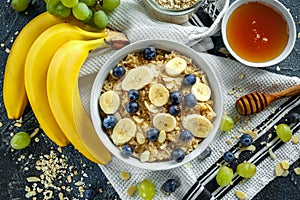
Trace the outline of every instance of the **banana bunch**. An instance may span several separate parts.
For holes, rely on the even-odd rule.
[[[111,160],[111,155],[99,140],[89,117],[82,104],[78,88],[78,75],[81,67],[90,52],[95,49],[111,47],[114,48],[120,48],[129,43],[126,36],[121,33],[107,29],[95,32],[90,31],[80,28],[69,21],[63,21],[54,17],[47,13],[43,13],[30,22],[21,32],[13,46],[7,62],[3,89],[5,104],[9,118],[14,119],[21,117],[28,100],[35,115],[41,127],[49,138],[59,146],[65,146],[70,142],[87,158],[92,161],[101,164],[105,164]],[[15,83],[21,83],[22,88],[20,94],[20,86]],[[49,23],[48,18],[53,18],[52,22]],[[26,41],[26,38],[32,38],[34,32],[34,38]],[[41,27],[37,25],[47,23]],[[13,66],[14,62],[18,62],[16,66]],[[13,106],[16,103],[18,107]]]

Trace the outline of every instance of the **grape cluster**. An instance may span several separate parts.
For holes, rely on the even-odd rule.
[[[55,16],[61,17],[62,18],[66,18],[72,15],[76,19],[84,23],[92,25],[100,29],[106,28],[109,21],[108,16],[113,10],[119,6],[121,0],[44,0],[46,4],[46,8],[49,13]]]

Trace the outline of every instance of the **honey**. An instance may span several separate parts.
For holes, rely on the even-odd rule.
[[[283,52],[288,42],[289,35],[288,30],[288,26],[282,15],[273,8],[265,4],[257,2],[249,2],[238,7],[231,15],[228,20],[226,32],[229,44],[235,53],[243,59],[252,62],[265,62],[271,60],[275,58]]]

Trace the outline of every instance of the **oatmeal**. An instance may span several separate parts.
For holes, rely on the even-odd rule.
[[[177,10],[185,9],[190,7],[197,3],[199,1],[197,0],[154,0],[157,4],[165,8]]]
[[[195,66],[190,59],[182,55],[175,51],[170,52],[150,47],[141,52],[137,52],[129,54],[115,66],[107,77],[103,85],[99,100],[100,110],[100,114],[104,130],[109,136],[112,141],[120,150],[125,157],[133,156],[143,162],[149,162],[169,160],[181,161],[200,144],[202,140],[208,136],[213,127],[212,121],[216,115],[213,109],[214,102],[211,98],[211,91],[205,75],[200,66]]]

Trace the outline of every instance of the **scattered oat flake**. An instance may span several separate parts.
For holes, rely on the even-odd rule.
[[[284,160],[280,162],[282,168],[286,170],[288,170],[290,165],[289,165],[288,161]]]
[[[235,196],[240,200],[246,200],[247,198],[246,192],[245,194],[244,192],[240,190],[236,190],[235,192]]]
[[[298,39],[300,39],[300,31],[298,34]]]
[[[300,140],[300,135],[295,135],[292,140],[292,144],[298,144]]]
[[[129,172],[123,171],[120,172],[120,177],[124,180],[129,180],[131,176]]]
[[[47,190],[43,192],[44,198],[45,199],[51,199],[53,196],[53,191],[49,190]]]
[[[25,194],[26,199],[27,198],[30,198],[36,195],[36,191],[32,190],[34,191],[30,191]]]
[[[275,175],[278,176],[282,176],[283,172],[284,174],[284,169],[282,167],[280,162],[278,162],[275,167]]]
[[[0,46],[3,48],[5,46],[4,42],[3,44],[2,42]]]
[[[279,66],[276,66],[276,71],[280,71],[281,70]]]
[[[22,127],[22,124],[18,122],[17,122],[13,125],[17,127]]]
[[[285,177],[289,175],[289,170],[284,170],[281,176]]]
[[[58,195],[59,199],[60,200],[64,200],[64,195],[61,191]]]
[[[232,145],[234,143],[229,139],[227,139],[226,142],[227,144]]]
[[[40,178],[36,177],[28,177],[26,178],[27,182],[40,182],[41,181]]]
[[[0,127],[4,126],[3,125],[2,121],[1,123],[0,121]]]
[[[133,196],[135,193],[137,189],[137,187],[133,185],[134,186],[129,186],[126,191],[126,194],[129,196]]]
[[[294,167],[294,171],[296,175],[300,175],[300,167],[296,167],[295,169]]]
[[[74,184],[77,186],[81,186],[85,184],[84,182],[80,181],[79,181]]]
[[[241,132],[248,134],[254,139],[256,139],[258,135],[258,130],[252,130],[254,131],[247,129],[245,130],[244,130]]]
[[[36,135],[39,131],[39,128],[35,128],[35,130],[31,133],[30,137],[32,138],[36,136]]]
[[[270,156],[274,161],[276,158],[276,154],[272,151],[273,150],[269,148],[268,151],[270,155]]]
[[[245,76],[245,74],[239,74],[238,79],[243,79]]]
[[[10,49],[6,48],[5,51],[6,53],[10,53]]]
[[[247,147],[244,146],[240,148],[240,151],[252,151],[252,152],[256,150],[256,147],[253,145],[249,145],[251,146],[245,146]]]

